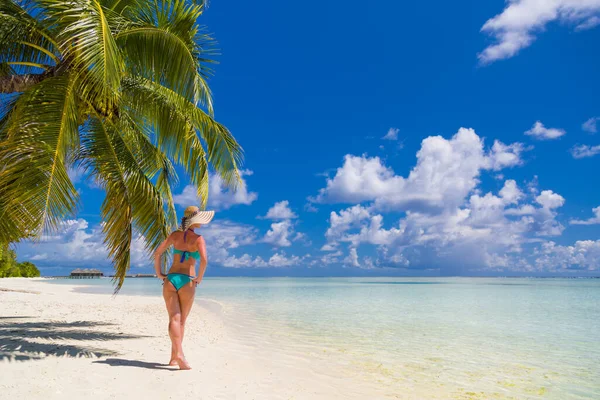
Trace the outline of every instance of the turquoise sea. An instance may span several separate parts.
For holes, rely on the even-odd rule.
[[[424,395],[430,398],[509,399],[600,399],[600,279],[457,278],[206,278],[197,292],[197,301],[216,307],[245,340],[266,343],[275,350],[316,357],[345,373],[374,382],[393,398],[395,393],[412,394],[417,398]],[[161,281],[149,277],[126,280],[122,294],[161,296]],[[82,291],[112,293],[110,279],[78,281],[56,278],[53,283],[81,283],[87,285]]]

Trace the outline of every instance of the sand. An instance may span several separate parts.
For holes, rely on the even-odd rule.
[[[193,369],[189,371],[181,371],[167,365],[170,353],[170,342],[167,331],[167,317],[162,297],[88,294],[75,292],[76,285],[54,285],[40,279],[0,278],[0,398],[41,399],[186,399],[372,399],[397,397],[382,394],[375,385],[336,368],[335,363],[328,365],[301,353],[285,351],[259,336],[240,335],[228,325],[217,307],[195,304],[188,321],[184,346],[186,356]]]

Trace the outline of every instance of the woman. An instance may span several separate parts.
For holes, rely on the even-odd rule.
[[[210,222],[214,216],[214,211],[200,211],[198,207],[190,206],[185,210],[180,229],[172,233],[158,248],[155,253],[155,269],[157,277],[163,281],[163,295],[169,316],[169,333],[172,343],[171,357],[169,365],[178,365],[180,369],[191,369],[184,356],[182,346],[185,324],[193,304],[196,286],[202,281],[207,265],[206,247],[203,237],[195,233],[194,229]],[[161,264],[162,255],[170,246],[174,247],[174,258],[172,266],[166,275],[162,273]],[[200,259],[200,267],[199,274],[195,274],[196,259]]]

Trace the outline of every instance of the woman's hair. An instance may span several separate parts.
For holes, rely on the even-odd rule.
[[[194,216],[200,212],[199,208],[195,206],[190,206],[185,209],[184,214],[184,215],[181,220],[181,225],[179,229],[183,231],[187,230],[189,226],[189,223]]]

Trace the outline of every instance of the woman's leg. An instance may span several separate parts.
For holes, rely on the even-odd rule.
[[[188,317],[194,302],[195,293],[196,287],[195,283],[191,282],[190,283],[181,288],[178,292],[179,296],[181,315],[181,336],[183,341],[185,326]]]
[[[172,344],[172,352],[175,357],[171,359],[179,365],[180,369],[190,369],[184,357],[182,347],[181,322],[181,317],[182,317],[178,293],[170,282],[166,281],[163,287],[163,295],[169,316],[169,334]]]

